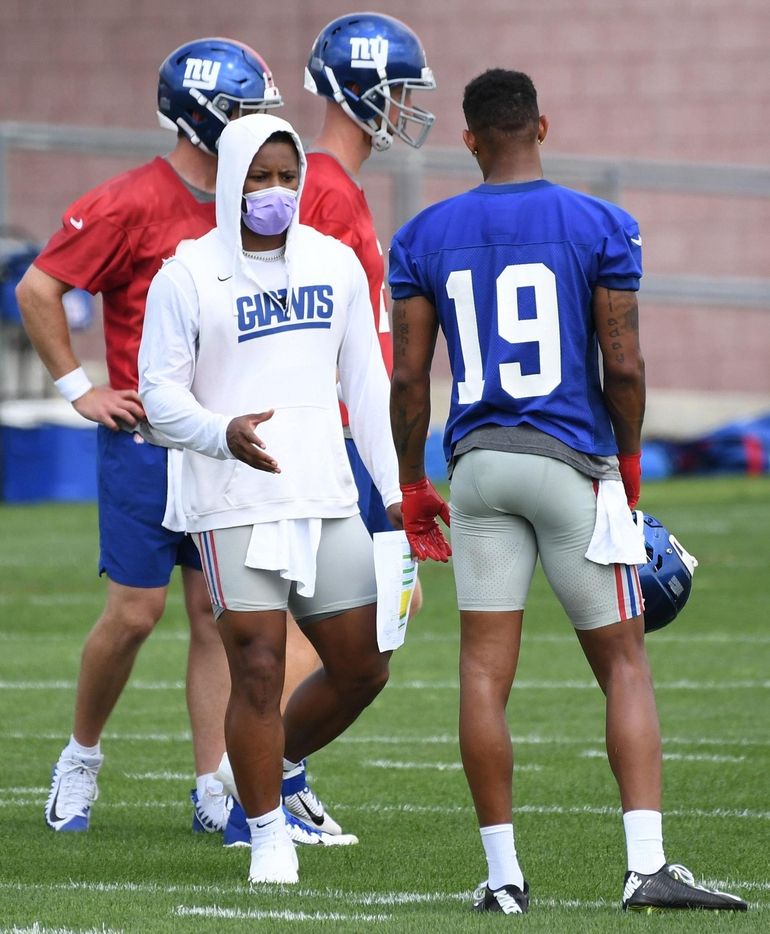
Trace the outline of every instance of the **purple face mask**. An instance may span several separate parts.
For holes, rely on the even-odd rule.
[[[275,235],[281,233],[287,229],[297,209],[297,192],[280,186],[276,186],[252,192],[243,195],[247,210],[241,212],[244,224],[253,232],[262,235]]]

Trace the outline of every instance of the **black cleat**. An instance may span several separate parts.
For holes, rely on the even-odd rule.
[[[736,911],[747,911],[747,903],[736,896],[710,889],[695,883],[692,873],[684,866],[673,864],[665,864],[657,873],[647,875],[628,871],[625,876],[622,903],[623,910],[651,912],[660,910],[693,909]]]
[[[501,912],[507,914],[522,914],[528,912],[529,902],[529,886],[525,880],[523,890],[512,884],[505,885],[492,891],[486,883],[481,884],[474,893],[473,899],[473,910],[483,912]]]

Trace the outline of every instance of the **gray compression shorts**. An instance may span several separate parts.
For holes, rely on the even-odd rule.
[[[288,609],[299,623],[307,623],[333,616],[352,608],[377,602],[372,541],[359,515],[347,518],[323,519],[321,535],[316,560],[316,585],[313,597],[303,597],[298,594],[296,582],[284,579],[275,571],[246,567],[244,561],[254,526],[244,526],[192,534],[200,553],[216,619],[225,609],[237,611],[256,611]]]
[[[636,566],[597,564],[585,558],[596,520],[596,496],[594,480],[555,458],[529,454],[473,449],[460,457],[452,474],[450,504],[453,559],[458,605],[461,610],[503,611],[524,610],[538,555],[550,585],[574,626],[579,629],[598,628],[636,616],[642,603]]]

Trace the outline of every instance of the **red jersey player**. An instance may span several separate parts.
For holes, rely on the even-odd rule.
[[[384,262],[373,219],[357,177],[362,165],[372,152],[389,150],[396,136],[416,149],[422,145],[434,121],[433,115],[411,103],[412,90],[435,88],[435,82],[419,38],[407,25],[389,16],[376,13],[353,13],[334,20],[321,31],[312,48],[305,74],[305,89],[327,99],[323,125],[307,156],[307,177],[300,204],[301,221],[343,241],[355,251],[366,272],[377,332],[388,373],[392,370],[392,342],[384,289]],[[347,440],[348,452],[359,492],[359,509],[370,533],[391,529],[381,500],[351,439]],[[418,609],[422,598],[418,585],[412,601],[412,616]],[[347,424],[343,405],[343,422]]]
[[[223,722],[229,689],[229,673],[200,567],[199,556],[188,535],[169,531],[162,524],[167,501],[167,451],[118,426],[135,427],[143,415],[137,392],[137,362],[147,289],[164,258],[171,256],[180,240],[199,237],[213,226],[217,141],[229,120],[251,110],[263,110],[283,103],[266,62],[252,49],[231,39],[205,38],[178,47],[160,66],[157,111],[162,124],[178,133],[172,153],[106,182],[74,202],[64,213],[61,226],[19,284],[18,299],[29,336],[61,392],[85,418],[98,422],[99,473],[100,571],[108,577],[106,607],[85,642],[79,676],[72,738],[55,765],[45,816],[49,826],[60,831],[87,831],[102,757],[99,737],[127,681],[139,648],[163,612],[173,565],[180,563],[191,634],[186,684],[197,779],[193,793],[193,830],[222,830],[227,817],[227,801],[213,775],[224,750]],[[102,293],[109,386],[92,387],[73,352],[61,298],[72,286]]]

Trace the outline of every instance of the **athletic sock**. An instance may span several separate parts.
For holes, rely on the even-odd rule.
[[[73,734],[63,752],[81,759],[92,759],[101,756],[100,741],[94,746],[82,746],[75,738]]]
[[[258,844],[270,836],[275,830],[284,826],[285,820],[281,804],[278,807],[265,814],[252,818],[247,818],[247,824],[249,825],[252,845]]]
[[[302,761],[295,763],[283,757],[283,779],[290,777],[294,777],[292,773],[300,771],[304,766]]]
[[[210,772],[196,776],[196,790],[199,801],[205,796],[212,795],[224,794],[224,788],[220,780],[214,778],[214,773]]]
[[[656,873],[666,862],[663,848],[662,831],[662,816],[660,812],[649,810],[633,810],[623,814],[627,853],[627,867],[629,871],[647,875]]]
[[[507,884],[513,884],[523,890],[524,879],[517,857],[512,823],[480,827],[481,837],[486,856],[489,874],[487,883],[490,889],[495,890]]]

